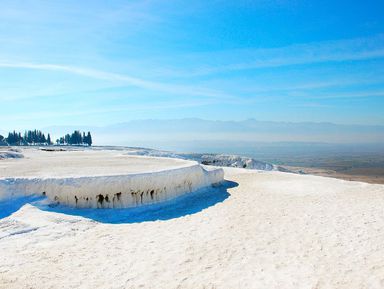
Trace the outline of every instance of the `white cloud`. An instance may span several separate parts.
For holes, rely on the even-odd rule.
[[[145,89],[164,92],[173,94],[177,94],[181,96],[190,95],[200,96],[217,99],[235,99],[235,97],[219,91],[199,87],[195,86],[177,85],[146,80],[122,74],[106,72],[101,70],[92,69],[80,67],[54,64],[42,64],[22,62],[8,62],[4,61],[0,63],[0,68],[17,68],[38,70],[51,71],[59,71],[97,79],[120,83]]]
[[[336,62],[355,61],[372,59],[384,57],[384,35],[380,34],[373,37],[317,42],[302,44],[296,44],[284,47],[260,49],[239,49],[184,55],[178,56],[186,63],[196,63],[196,66],[189,68],[187,72],[179,71],[173,71],[177,75],[186,77],[195,76],[199,76],[222,73],[245,70],[250,70],[266,68],[273,68],[296,65],[314,64],[328,62]]]

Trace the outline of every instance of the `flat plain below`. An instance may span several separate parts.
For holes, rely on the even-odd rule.
[[[358,181],[376,184],[384,184],[384,156],[383,152],[377,152],[375,153],[360,153],[318,154],[312,153],[307,155],[295,156],[291,155],[291,154],[275,158],[267,159],[269,161],[293,172],[337,178],[347,180]]]

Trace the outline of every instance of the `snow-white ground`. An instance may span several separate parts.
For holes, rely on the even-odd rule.
[[[233,155],[217,154],[219,155],[211,154],[207,154],[200,157],[200,162],[204,164],[218,166],[228,167],[243,168],[261,170],[269,171],[278,169],[278,167],[271,164],[260,161],[250,158]]]
[[[122,152],[110,150],[87,150],[65,151],[44,151],[32,147],[22,149],[23,159],[15,160],[11,158],[4,159],[0,163],[0,177],[20,177],[31,178],[42,177],[46,178],[53,177],[59,177],[98,176],[107,176],[137,173],[163,171],[161,170],[180,168],[189,166],[195,162],[172,158],[153,158],[142,156],[126,155]],[[16,153],[11,150],[6,153]]]
[[[114,210],[82,210],[48,207],[41,201],[22,198],[13,203],[14,207],[0,221],[0,288],[219,288],[318,289],[323,288],[368,289],[384,288],[384,186],[338,180],[329,178],[284,173],[225,168],[225,178],[230,181],[222,186],[184,196],[178,200],[145,208]]]
[[[24,149],[25,158],[19,160],[5,159],[0,162],[0,200],[35,194],[47,196],[51,200],[58,204],[64,204],[80,208],[124,208],[160,202],[219,183],[223,180],[223,169],[210,167],[206,168],[193,161],[177,159],[125,155],[118,151],[99,150],[63,151],[44,151],[33,148]]]
[[[202,164],[226,167],[244,168],[251,169],[271,171],[272,170],[279,170],[282,169],[278,166],[251,158],[242,156],[235,155],[219,154],[209,154],[187,153],[178,153],[166,151],[150,149],[142,148],[126,148],[126,154],[133,155],[164,157],[184,159],[189,159],[197,161]]]

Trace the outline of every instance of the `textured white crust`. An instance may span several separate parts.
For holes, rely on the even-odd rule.
[[[52,201],[71,206],[82,208],[121,208],[132,207],[164,201],[214,184],[219,183],[223,180],[224,173],[222,169],[218,168],[206,168],[196,164],[189,166],[154,172],[107,176],[96,176],[53,178],[6,178],[0,179],[0,199],[10,198],[19,195],[41,194],[45,195]]]

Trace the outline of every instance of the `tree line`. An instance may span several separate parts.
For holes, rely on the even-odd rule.
[[[49,132],[47,136],[41,131],[39,130],[28,130],[30,131],[25,131],[23,135],[19,132],[13,131],[14,132],[9,132],[7,137],[0,136],[0,142],[5,143],[8,145],[12,145],[16,146],[21,145],[51,145],[52,143],[51,138]]]
[[[15,131],[9,132],[7,137],[0,135],[0,145],[22,146],[23,145],[29,146],[30,145],[53,145],[50,134],[48,132],[47,137],[41,130],[29,130],[24,132],[24,134]],[[72,134],[68,134],[56,140],[56,145],[83,145],[92,146],[92,137],[89,131],[86,135],[83,131],[82,134],[79,130],[75,130]]]
[[[92,144],[92,137],[90,132],[89,131],[86,135],[83,131],[82,134],[79,130],[75,130],[72,134],[67,134],[64,136],[56,140],[56,144],[59,145],[86,145],[91,146]]]

